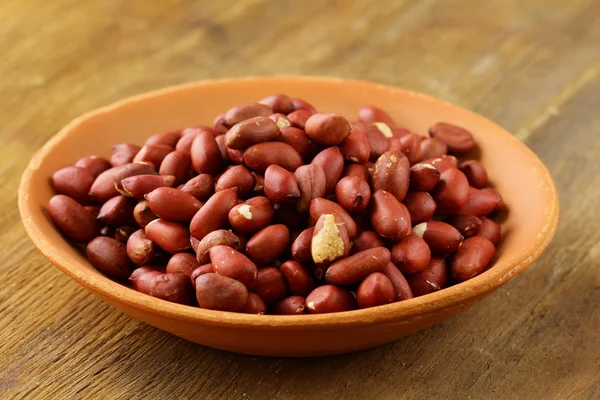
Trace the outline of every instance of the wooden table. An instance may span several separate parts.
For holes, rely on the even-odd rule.
[[[492,2],[471,0],[371,1],[147,1],[3,0],[0,11],[0,251],[0,398],[50,399],[175,398],[306,399],[600,399],[600,166],[600,1],[574,0],[509,0]],[[539,154],[555,178],[560,195],[562,214],[554,242],[535,265],[478,305],[454,319],[390,345],[356,354],[314,359],[273,359],[238,355],[195,345],[136,321],[99,300],[50,265],[36,250],[22,228],[16,204],[18,179],[32,154],[61,127],[79,114],[133,94],[192,80],[263,74],[295,74],[352,77],[401,86],[431,94],[465,106],[500,123]]]

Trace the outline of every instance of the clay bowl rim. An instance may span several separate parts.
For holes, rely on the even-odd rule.
[[[362,325],[367,323],[399,320],[421,314],[427,314],[462,303],[492,291],[507,282],[534,262],[549,244],[556,230],[558,219],[558,197],[555,185],[549,172],[538,157],[529,148],[507,131],[479,114],[434,97],[402,88],[361,80],[339,78],[304,76],[262,76],[200,81],[177,85],[127,98],[81,115],[63,128],[37,151],[30,161],[22,176],[18,196],[20,214],[27,233],[40,252],[57,268],[97,295],[108,298],[116,304],[123,303],[130,307],[161,315],[165,317],[192,322],[202,325],[231,326],[247,325],[256,328],[307,329]],[[46,236],[39,231],[29,209],[35,206],[28,196],[32,175],[39,174],[38,165],[47,157],[51,156],[54,145],[67,137],[72,130],[90,118],[110,112],[124,105],[183,90],[211,85],[225,85],[244,82],[249,80],[277,80],[281,81],[298,80],[315,83],[322,82],[342,84],[375,86],[379,89],[402,92],[406,95],[417,97],[427,102],[434,102],[444,107],[457,108],[475,118],[483,119],[499,128],[492,133],[523,148],[538,166],[540,182],[549,192],[545,223],[526,253],[512,263],[495,263],[490,269],[470,280],[424,296],[372,308],[337,313],[293,316],[256,315],[209,310],[169,302],[140,293],[100,274],[76,267],[61,250],[50,244]],[[54,230],[54,235],[61,235],[58,230]]]

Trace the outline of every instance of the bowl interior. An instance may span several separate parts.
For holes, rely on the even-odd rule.
[[[442,305],[451,305],[482,294],[502,284],[531,263],[548,244],[556,227],[558,208],[556,192],[550,175],[537,157],[525,146],[499,126],[471,112],[443,101],[401,89],[367,82],[327,78],[265,77],[203,82],[180,86],[129,99],[80,117],[66,127],[37,153],[24,173],[19,195],[19,204],[25,227],[35,244],[53,264],[94,292],[137,307],[175,317],[211,323],[250,323],[257,326],[295,326],[315,324],[363,323],[373,318],[396,318],[423,312]],[[55,170],[73,163],[82,156],[89,154],[109,156],[113,144],[127,142],[141,144],[153,133],[201,124],[212,125],[213,118],[235,104],[255,101],[272,93],[283,93],[305,99],[323,111],[339,112],[354,120],[358,107],[367,104],[377,105],[387,111],[398,124],[425,135],[429,126],[438,121],[447,121],[470,129],[479,144],[482,160],[492,183],[502,194],[510,212],[502,223],[503,240],[498,250],[495,265],[479,276],[469,281],[426,296],[377,308],[336,314],[289,317],[258,316],[210,311],[170,303],[141,294],[110,280],[99,273],[88,263],[83,254],[62,237],[53,225],[46,212],[48,200],[54,194],[48,179]]]

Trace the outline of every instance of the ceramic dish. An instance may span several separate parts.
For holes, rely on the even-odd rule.
[[[329,78],[301,77],[262,77],[192,83],[134,97],[87,114],[73,121],[49,141],[32,159],[23,176],[19,193],[19,207],[24,225],[33,242],[52,264],[111,305],[139,320],[191,341],[216,348],[249,354],[275,356],[313,356],[357,351],[393,341],[447,319],[466,309],[514,277],[538,258],[552,238],[558,220],[558,203],[556,190],[549,173],[533,152],[501,127],[476,114],[438,99],[401,89],[368,82]],[[466,127],[473,133],[481,151],[481,161],[486,167],[492,183],[502,194],[509,211],[502,224],[503,236],[493,266],[480,275],[468,281],[425,296],[374,308],[333,314],[290,316],[254,315],[213,311],[171,303],[139,293],[102,275],[91,266],[83,253],[65,239],[54,226],[47,213],[47,202],[54,193],[48,180],[52,173],[88,154],[109,156],[113,144],[122,142],[143,143],[152,133],[200,124],[212,124],[213,117],[236,104],[254,101],[272,93],[283,93],[308,100],[320,110],[355,116],[360,105],[371,104],[383,108],[401,125],[423,135],[434,122],[445,121]]]

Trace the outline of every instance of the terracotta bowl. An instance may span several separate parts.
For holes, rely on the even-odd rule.
[[[111,305],[139,320],[191,341],[221,349],[248,354],[274,356],[313,356],[351,352],[391,342],[447,319],[466,309],[514,277],[537,259],[550,242],[557,224],[558,204],[556,189],[549,173],[536,155],[504,129],[481,116],[438,99],[401,89],[368,82],[329,78],[299,77],[262,77],[201,82],[179,86],[131,98],[87,114],[73,121],[48,142],[32,159],[22,178],[19,194],[19,206],[24,225],[33,242],[52,264]],[[370,104],[379,106],[389,112],[397,122],[416,132],[425,134],[429,126],[438,121],[448,121],[472,130],[481,150],[481,160],[486,167],[492,182],[501,192],[510,211],[502,225],[504,235],[494,265],[484,273],[468,281],[426,296],[374,308],[333,314],[293,316],[260,316],[207,310],[171,303],[139,293],[100,274],[88,262],[82,252],[68,242],[55,228],[47,213],[47,203],[53,192],[48,179],[55,170],[70,165],[86,154],[109,155],[113,144],[124,142],[143,143],[152,133],[199,124],[212,124],[213,117],[237,103],[251,102],[273,93],[283,93],[307,99],[320,110],[340,112],[354,118],[360,105]]]

